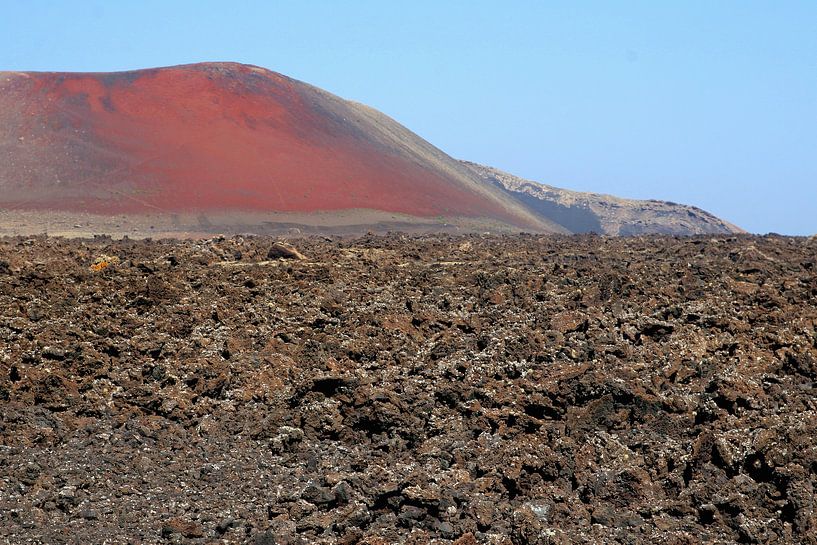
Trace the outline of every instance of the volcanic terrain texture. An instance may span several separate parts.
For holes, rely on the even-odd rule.
[[[66,240],[45,237],[0,239],[0,543],[31,543],[477,544],[626,543],[816,543],[815,488],[817,484],[817,241],[808,239],[745,236],[674,237],[411,236],[395,234],[348,239],[315,237],[289,241],[295,251],[264,237],[217,237],[200,241]]]

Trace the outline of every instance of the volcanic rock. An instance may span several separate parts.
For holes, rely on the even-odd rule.
[[[0,543],[435,543],[442,545],[549,543],[816,543],[817,459],[817,274],[812,243],[804,238],[737,236],[660,237],[391,235],[350,238],[307,237],[290,242],[310,260],[267,260],[273,238],[244,236],[191,240],[0,238],[0,259],[13,264],[14,273],[0,278]],[[117,256],[120,264],[97,274],[87,267],[98,255]],[[238,251],[245,266],[228,268]]]
[[[275,242],[270,248],[267,254],[267,259],[292,259],[303,260],[308,259],[303,255],[297,249],[292,246],[279,242]]]

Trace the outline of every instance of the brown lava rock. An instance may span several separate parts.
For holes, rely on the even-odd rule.
[[[814,240],[778,237],[657,237],[421,236],[387,235],[352,239],[302,238],[294,245],[310,259],[277,259],[271,239],[251,236],[188,241],[66,240],[41,237],[0,239],[0,543],[435,543],[439,544],[616,543],[817,543],[817,389],[817,244]],[[100,256],[116,257],[116,266],[90,268]]]

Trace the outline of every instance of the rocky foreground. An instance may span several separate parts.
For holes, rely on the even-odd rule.
[[[817,241],[776,237],[648,238],[552,237],[411,237],[395,235],[351,240],[307,239],[292,242],[305,260],[262,238],[219,238],[203,241],[72,241],[42,238],[0,238],[0,543],[253,543],[259,545],[309,543],[494,543],[817,543],[817,389]]]

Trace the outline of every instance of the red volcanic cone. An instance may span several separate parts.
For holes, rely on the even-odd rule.
[[[230,63],[214,63],[116,73],[0,73],[0,209],[65,211],[106,215],[241,211],[266,212],[309,212],[369,209],[429,218],[437,216],[488,219],[527,229],[548,229],[528,212],[466,168],[383,114],[265,69]]]

